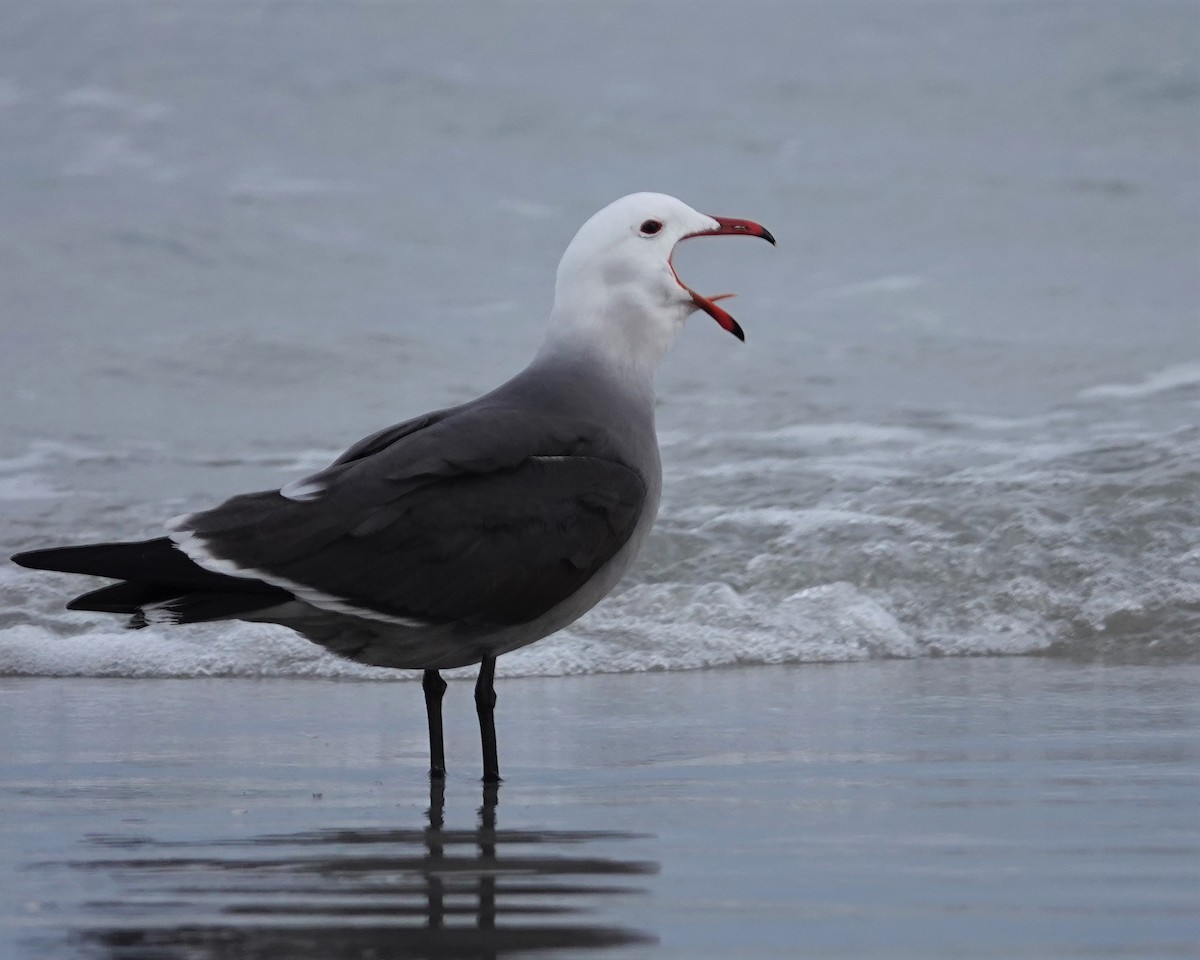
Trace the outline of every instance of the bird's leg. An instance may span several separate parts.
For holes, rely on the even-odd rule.
[[[430,777],[434,780],[441,780],[445,778],[446,772],[444,750],[442,719],[442,699],[447,686],[436,669],[428,669],[424,671],[422,686],[424,692],[427,712],[430,748]]]
[[[496,738],[494,722],[494,708],[496,701],[494,686],[495,656],[485,655],[482,660],[475,690],[475,700],[480,727],[483,755],[483,782],[488,783],[498,783],[502,780],[499,775]]]

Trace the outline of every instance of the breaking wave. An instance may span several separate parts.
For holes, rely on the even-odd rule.
[[[1096,407],[1144,394],[1097,389],[1091,402],[1032,419],[918,418],[905,424],[797,424],[781,429],[693,438],[677,432],[665,445],[666,493],[656,533],[620,590],[570,629],[501,659],[501,673],[525,675],[687,669],[727,665],[939,656],[1038,654],[1133,661],[1200,657],[1200,426],[1150,428],[1121,407],[1100,418]],[[390,678],[398,675],[341,661],[279,627],[238,623],[125,631],[110,616],[63,611],[62,602],[79,582],[0,564],[0,674],[43,676],[260,676]],[[82,538],[132,536],[177,510],[179,504],[78,506],[86,524],[45,506],[69,486],[60,477],[96,452],[42,443],[0,466],[0,481],[31,510],[17,528],[16,550],[75,532]],[[280,469],[314,459],[312,450],[267,458]],[[1172,391],[1196,389],[1187,377],[1170,376]]]

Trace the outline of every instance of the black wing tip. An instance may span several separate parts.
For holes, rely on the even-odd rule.
[[[52,570],[55,568],[49,564],[53,554],[57,553],[57,549],[44,549],[42,550],[24,551],[11,556],[9,560],[18,565],[30,569]]]
[[[90,598],[93,594],[85,594],[68,601],[65,605],[65,609],[72,611],[98,612],[116,614],[132,614],[136,609],[128,604],[118,604],[114,603],[108,604]]]
[[[121,573],[108,573],[103,569],[130,556],[144,557],[147,551],[160,551],[155,556],[161,558],[161,549],[170,546],[170,540],[164,537],[143,541],[92,543],[60,547],[45,548],[17,553],[11,556],[11,561],[26,568],[62,572],[123,578]]]

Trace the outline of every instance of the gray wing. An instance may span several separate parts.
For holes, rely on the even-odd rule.
[[[337,602],[381,614],[432,623],[518,624],[535,619],[577,591],[630,540],[647,496],[645,480],[617,458],[591,425],[557,422],[552,415],[500,409],[432,414],[365,439],[325,471],[303,481],[311,498],[296,500],[273,491],[238,496],[212,510],[182,518],[174,527],[191,538],[180,543],[199,563],[215,560],[219,570],[304,586]]]

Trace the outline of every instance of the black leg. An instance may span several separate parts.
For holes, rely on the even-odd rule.
[[[447,685],[435,668],[424,671],[422,687],[425,695],[430,745],[430,777],[435,780],[444,779],[446,774],[444,751],[441,703]]]
[[[483,757],[483,782],[488,783],[497,783],[501,781],[498,768],[497,748],[494,721],[494,708],[496,701],[494,686],[495,656],[488,655],[482,660],[475,690],[475,699],[481,734]]]

